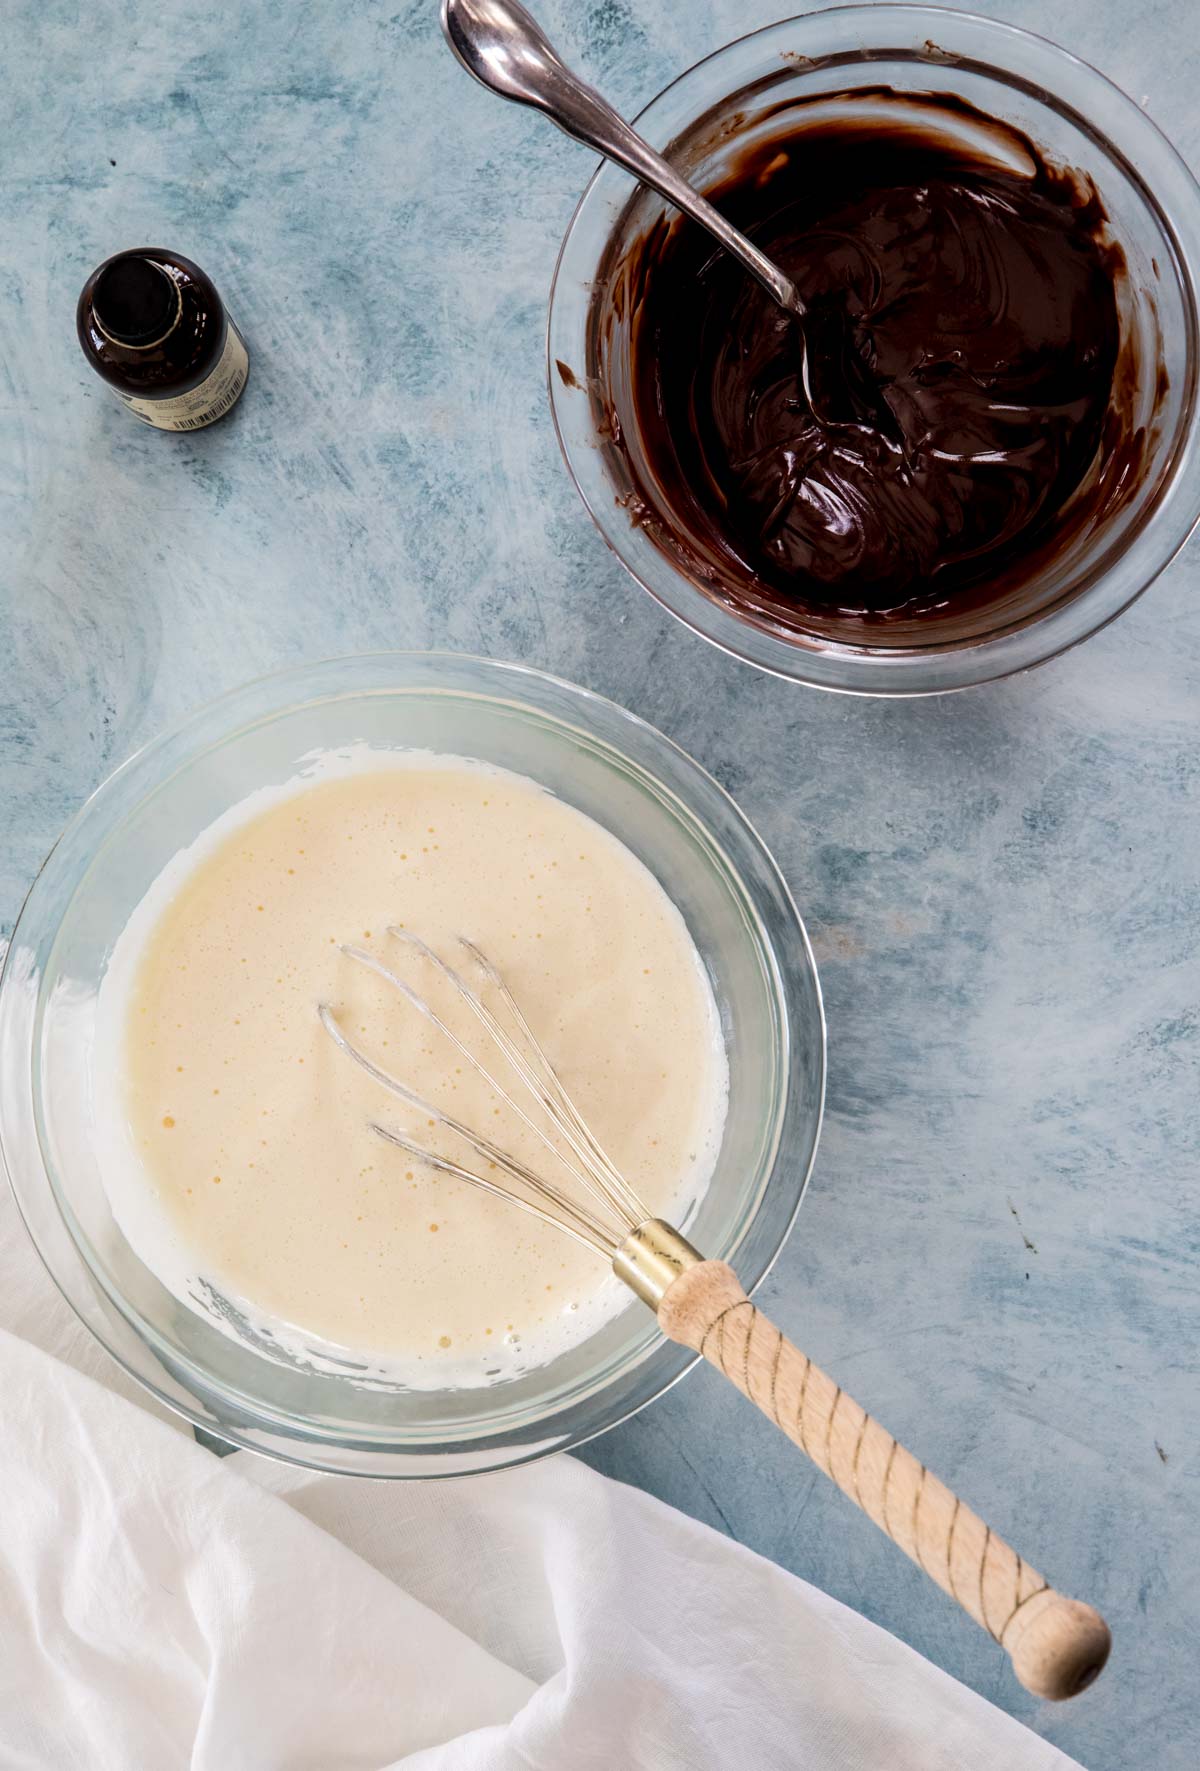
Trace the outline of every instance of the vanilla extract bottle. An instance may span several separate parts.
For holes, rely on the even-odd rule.
[[[177,432],[198,431],[229,413],[246,386],[249,364],[245,343],[211,280],[199,266],[177,252],[159,248],[142,248],[120,253],[102,263],[88,279],[79,298],[76,329],[86,358],[136,418],[158,429]]]

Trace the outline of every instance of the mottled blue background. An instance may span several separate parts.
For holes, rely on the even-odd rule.
[[[763,1300],[809,1350],[1065,1588],[1096,1600],[1115,1625],[1115,1661],[1099,1688],[1063,1710],[1024,1697],[988,1640],[708,1371],[587,1452],[598,1467],[650,1488],[857,1606],[1093,1767],[1185,1771],[1197,1763],[1200,1218],[1197,1213],[1200,581],[1193,548],[1122,621],[1064,660],[1020,679],[940,701],[888,705],[827,697],[760,676],[692,639],[620,572],[579,505],[558,458],[543,387],[542,326],[553,257],[591,161],[557,132],[469,84],[441,45],[432,0],[339,6],[260,0],[241,6],[8,0],[4,34],[0,452],[0,935],[63,820],[127,752],[206,697],[276,665],[352,649],[449,646],[534,662],[611,694],[674,736],[731,788],[781,860],[814,935],[827,993],[831,1038],[830,1113],[809,1203]],[[84,275],[113,249],[173,243],[211,271],[250,340],[252,384],[232,421],[184,440],[140,429],[88,371],[73,339],[73,304]],[[1053,34],[1112,74],[1200,162],[1200,34],[1191,0],[1029,0],[986,9]],[[541,12],[566,49],[631,110],[690,61],[782,10],[770,0],[546,0]]]

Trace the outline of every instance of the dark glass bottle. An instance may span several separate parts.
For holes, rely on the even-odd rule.
[[[155,247],[123,252],[102,263],[85,284],[77,307],[77,330],[82,349],[95,370],[139,419],[157,428],[178,432],[201,429],[226,414],[241,396],[248,374],[248,357],[242,336],[228,316],[215,286],[199,266],[177,253]]]

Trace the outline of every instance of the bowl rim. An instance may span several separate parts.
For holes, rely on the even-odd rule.
[[[1117,83],[1087,60],[1036,31],[967,9],[925,4],[923,0],[852,0],[776,20],[730,39],[679,72],[640,109],[632,121],[639,129],[656,107],[709,66],[776,34],[834,20],[868,16],[882,33],[890,21],[928,20],[943,33],[960,27],[996,40],[1027,44],[1105,90],[1149,134],[1182,184],[1190,204],[1194,254],[1180,241],[1179,230],[1139,170],[1102,125],[1042,85],[977,55],[951,55],[956,64],[1000,78],[1077,123],[1126,173],[1165,233],[1187,307],[1189,376],[1186,401],[1177,425],[1174,455],[1152,508],[1071,594],[1019,622],[956,644],[882,649],[831,641],[812,648],[709,597],[663,554],[656,554],[657,573],[629,562],[615,535],[618,525],[606,519],[584,485],[568,436],[563,403],[573,388],[557,384],[554,330],[566,264],[590,201],[614,178],[637,190],[629,175],[602,159],[582,191],[565,229],[552,274],[545,329],[545,377],[555,434],[571,482],[606,546],[629,576],[678,622],[720,651],[775,677],[837,694],[901,699],[956,693],[1048,663],[1104,629],[1132,606],[1180,554],[1200,523],[1200,450],[1193,439],[1200,405],[1200,306],[1192,264],[1200,272],[1200,182],[1164,131]],[[1088,605],[1109,572],[1126,560],[1158,515],[1166,513],[1185,478],[1193,485],[1170,542],[1141,567],[1122,600],[1071,626],[1067,618]],[[882,43],[823,59],[868,70],[878,55],[935,66],[946,59]],[[955,679],[926,684],[908,678],[947,660],[963,661]],[[859,676],[878,672],[872,681],[835,680],[838,664]],[[1059,626],[1043,649],[1028,646],[1029,637]],[[828,660],[833,676],[821,675],[811,659]],[[614,236],[610,225],[600,249],[602,255]]]
[[[57,853],[120,781],[249,696],[307,682],[313,690],[261,709],[257,717],[275,717],[323,697],[313,679],[323,672],[445,664],[498,677],[498,700],[506,683],[535,682],[595,708],[667,749],[713,793],[753,845],[799,941],[793,958],[801,959],[811,986],[815,1013],[807,1031],[815,1045],[816,1091],[811,1107],[811,1142],[777,1235],[746,1289],[752,1295],[773,1269],[793,1229],[815,1166],[825,1114],[828,1066],[827,1026],[821,982],[809,933],[777,860],[731,794],[673,738],[609,697],[536,666],[443,648],[359,651],[290,665],[252,677],[195,706],[138,746],[85,797],[54,840],[29,884],[0,963],[0,1039],[4,1032],[8,1000],[19,987],[15,976],[21,931]],[[699,1355],[680,1346],[678,1364],[611,1419],[582,1431],[562,1430],[547,1422],[550,1441],[500,1447],[500,1457],[459,1468],[418,1469],[375,1467],[389,1458],[436,1461],[446,1453],[438,1446],[347,1447],[331,1436],[301,1437],[281,1423],[251,1430],[205,1412],[193,1390],[170,1390],[135,1365],[84,1309],[46,1249],[22,1190],[40,1205],[49,1202],[55,1230],[61,1231],[73,1265],[71,1279],[84,1276],[94,1302],[99,1294],[162,1369],[163,1361],[152,1337],[145,1337],[93,1268],[65,1217],[38,1138],[39,1173],[18,1182],[18,1154],[10,1148],[5,1114],[0,1114],[0,1163],[25,1230],[53,1284],[78,1321],[138,1386],[195,1428],[235,1447],[309,1469],[381,1479],[422,1480],[455,1479],[522,1465],[586,1443],[623,1423],[672,1388],[699,1361]],[[780,1163],[786,1103],[764,1183],[764,1193]],[[374,1466],[356,1469],[336,1457],[321,1456],[335,1446],[352,1460],[357,1448]],[[382,682],[373,688],[333,687],[329,699],[388,691]],[[636,764],[666,795],[679,798],[653,769]],[[8,1069],[0,1066],[0,1095],[8,1091]],[[268,1420],[272,1410],[255,1399],[250,1405]],[[233,720],[216,743],[224,742],[240,728]],[[689,814],[710,838],[706,821],[688,806]],[[63,919],[61,913],[52,923],[48,938],[53,942]],[[634,760],[610,740],[603,739],[626,762]],[[193,757],[189,754],[171,767],[164,780]],[[754,1222],[762,1196],[742,1231]],[[568,723],[561,715],[548,716],[562,726]],[[481,1452],[488,1448],[487,1438],[476,1441]]]

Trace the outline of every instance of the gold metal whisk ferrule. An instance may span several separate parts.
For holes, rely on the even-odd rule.
[[[617,1249],[612,1260],[613,1271],[636,1295],[656,1312],[669,1287],[687,1269],[699,1264],[704,1258],[680,1233],[663,1220],[652,1218],[646,1220],[627,1236]]]

